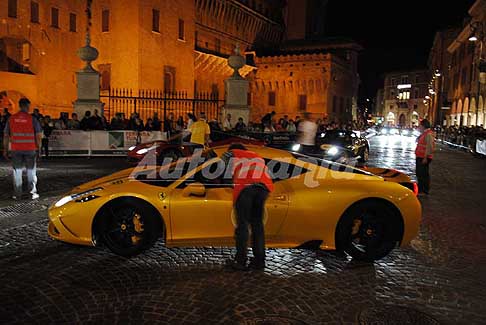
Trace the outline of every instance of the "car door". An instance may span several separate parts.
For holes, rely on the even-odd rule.
[[[222,182],[222,174],[218,177],[213,177],[218,170],[219,163],[222,162],[218,159],[213,159],[197,169],[175,188],[171,194],[170,203],[170,213],[172,232],[172,241],[196,245],[201,244],[215,245],[222,244],[233,240],[234,228],[231,218],[233,203],[233,189],[231,184],[226,184]],[[188,192],[187,187],[195,183],[199,183],[205,186],[205,193],[201,196],[192,195]]]
[[[185,242],[193,244],[203,244],[220,245],[233,244],[234,229],[236,225],[236,214],[233,210],[233,185],[222,175],[229,176],[224,173],[221,160],[217,159],[205,164],[190,177],[180,184],[171,195],[170,206],[170,212],[172,228],[172,241],[177,242]],[[280,229],[286,217],[289,203],[288,187],[282,181],[290,177],[284,173],[274,174],[274,190],[270,193],[265,206],[264,220],[266,239],[270,241],[277,237]],[[189,184],[198,182],[205,185],[206,190],[205,195],[200,197],[189,195],[185,189]],[[273,167],[282,171],[289,166],[278,162]]]

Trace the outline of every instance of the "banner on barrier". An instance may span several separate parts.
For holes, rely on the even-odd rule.
[[[49,154],[53,156],[76,155],[85,156],[90,154],[90,137],[89,132],[77,130],[53,130],[49,138]]]
[[[141,132],[133,131],[91,131],[91,155],[125,155],[130,147],[135,145],[138,143],[144,143],[146,142],[165,139],[165,133],[158,131],[139,131]]]
[[[476,140],[476,152],[483,155],[486,155],[486,140]]]
[[[164,140],[166,137],[164,132],[156,131],[143,131],[139,132],[135,131],[90,131],[68,130],[54,130],[49,138],[49,151],[52,156],[66,156],[70,155],[85,156],[108,156],[119,155],[124,156],[130,147],[140,143],[158,140]]]

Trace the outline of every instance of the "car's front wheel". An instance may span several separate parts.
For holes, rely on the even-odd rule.
[[[355,259],[369,262],[380,259],[386,256],[397,246],[401,239],[403,234],[403,223],[400,216],[389,205],[379,201],[371,200],[356,204],[348,209],[339,221],[336,231],[336,245],[337,249],[346,253]]]
[[[152,208],[138,200],[124,199],[108,205],[104,210],[105,225],[102,236],[104,244],[115,254],[128,257],[136,255],[153,246],[160,233],[160,225],[157,219],[159,216],[155,214]]]

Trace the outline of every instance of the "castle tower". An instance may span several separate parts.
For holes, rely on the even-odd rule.
[[[288,0],[285,12],[286,36],[287,40],[322,39],[325,34],[325,19],[327,8],[328,0]]]

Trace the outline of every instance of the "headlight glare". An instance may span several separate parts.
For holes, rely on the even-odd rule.
[[[338,149],[337,147],[331,147],[327,152],[328,154],[333,156],[337,154],[339,150]]]
[[[104,188],[98,187],[83,192],[70,195],[66,196],[62,198],[53,205],[56,207],[60,207],[72,201],[91,194],[98,191],[102,190]]]
[[[299,151],[300,149],[300,144],[294,144],[292,147],[292,151]]]
[[[55,207],[60,207],[73,200],[72,196],[65,196],[55,203]]]
[[[137,146],[131,146],[131,148],[130,146],[128,150],[130,151],[133,151],[136,147]]]

